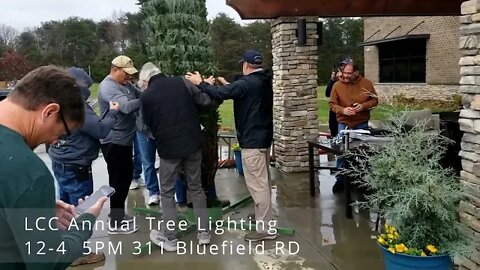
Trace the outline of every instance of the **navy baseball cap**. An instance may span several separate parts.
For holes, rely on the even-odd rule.
[[[248,50],[244,52],[244,53],[241,60],[238,62],[241,63],[246,62],[252,64],[258,64],[258,65],[262,64],[263,60],[263,57],[261,53],[255,50]]]

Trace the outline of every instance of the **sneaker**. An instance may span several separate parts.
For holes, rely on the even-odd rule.
[[[272,240],[276,239],[277,235],[275,234],[262,233],[254,232],[253,232],[246,234],[244,239],[247,241],[255,242],[259,241],[268,240]]]
[[[176,239],[169,240],[167,237],[165,237],[164,233],[157,230],[152,230],[150,233],[150,240],[155,244],[159,246],[166,251],[171,252],[173,252],[177,250],[177,244],[178,240]]]
[[[177,211],[179,211],[181,213],[185,213],[188,211],[188,207],[187,204],[178,204],[177,202]]]
[[[122,222],[124,222],[133,223],[135,219],[135,217],[130,215],[125,214],[122,220]],[[111,221],[110,214],[108,215],[109,221]]]
[[[209,232],[198,232],[197,237],[198,240],[200,245],[206,245],[210,244],[211,236]]]
[[[141,187],[145,187],[146,185],[146,184],[143,178],[139,177],[139,178],[132,180],[138,183]]]
[[[124,234],[124,235],[136,233],[134,232],[138,231],[138,226],[135,225],[135,223],[122,221],[119,226],[112,226],[112,224],[111,223],[108,229],[108,234],[116,235],[119,234]]]
[[[137,181],[133,180],[132,181],[129,189],[131,190],[135,190],[140,188],[140,185]]]
[[[154,195],[150,196],[148,204],[151,205],[158,205],[160,201],[160,199],[158,195]]]
[[[113,228],[109,228],[108,233],[108,234],[113,235],[126,235],[136,233],[134,232],[138,231],[138,227],[136,225],[135,227],[131,226],[119,226],[121,227]]]
[[[75,260],[70,266],[74,267],[76,266],[96,263],[105,260],[105,256],[104,253],[100,253],[96,254],[97,253],[92,253],[88,255],[85,255]]]
[[[129,215],[125,214],[123,220],[124,221],[126,221],[130,223],[134,222],[135,218],[134,216]]]

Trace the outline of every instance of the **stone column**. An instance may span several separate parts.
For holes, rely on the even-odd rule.
[[[463,102],[464,108],[461,112],[459,121],[461,130],[465,132],[462,142],[462,150],[460,154],[462,161],[461,183],[466,187],[466,199],[460,203],[460,219],[470,234],[474,235],[475,239],[480,240],[480,50],[480,0],[470,0],[462,3],[461,8],[462,15],[460,18],[460,42],[459,46],[461,51],[460,68],[461,77],[460,84],[460,91],[463,95]],[[459,259],[460,269],[480,269],[480,251],[478,248],[471,257]]]
[[[274,131],[276,162],[277,168],[285,172],[295,172],[308,171],[308,161],[307,140],[318,137],[317,102],[317,63],[318,59],[317,46],[317,18],[307,18],[307,41],[305,45],[299,47],[296,32],[298,25],[296,18],[279,18],[272,23],[273,82],[274,96]]]

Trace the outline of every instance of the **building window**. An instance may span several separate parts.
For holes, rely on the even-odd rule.
[[[426,39],[408,39],[396,41],[388,42],[382,44],[378,44],[380,75],[380,82],[387,83],[425,83],[426,79]]]

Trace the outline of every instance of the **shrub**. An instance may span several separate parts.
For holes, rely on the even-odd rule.
[[[405,251],[411,249],[422,251],[429,245],[433,245],[437,249],[436,254],[448,254],[452,256],[466,254],[471,246],[472,239],[462,231],[458,216],[458,207],[464,193],[459,180],[452,170],[441,167],[439,162],[449,143],[449,139],[438,134],[427,133],[427,123],[418,121],[411,130],[406,131],[402,128],[405,121],[402,117],[397,115],[387,127],[391,134],[393,141],[379,148],[361,148],[355,153],[346,153],[347,158],[356,157],[356,162],[344,172],[352,175],[356,180],[357,184],[369,191],[365,201],[360,204],[364,207],[379,211],[388,222],[401,232],[397,241],[406,247]]]
[[[462,108],[462,97],[456,94],[446,100],[436,100],[428,99],[430,100],[417,99],[412,97],[408,97],[403,94],[397,94],[399,95],[394,95],[392,99],[393,103],[396,107],[408,107],[412,109],[419,109],[417,110],[426,109],[430,109],[434,112],[439,112],[454,111],[458,110]]]

